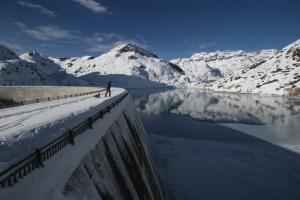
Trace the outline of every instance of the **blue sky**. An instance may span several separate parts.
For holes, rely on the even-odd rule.
[[[18,53],[30,50],[35,50],[47,55],[62,56],[98,55],[116,45],[126,42],[135,43],[152,51],[161,57],[168,59],[180,57],[189,57],[192,53],[202,51],[229,50],[243,50],[250,51],[268,48],[280,48],[300,38],[300,0],[295,0],[0,0],[0,43],[9,47]]]

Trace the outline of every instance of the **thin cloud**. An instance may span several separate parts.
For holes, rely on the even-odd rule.
[[[32,9],[36,9],[40,11],[39,12],[46,15],[50,17],[57,17],[58,15],[54,12],[40,5],[27,2],[23,1],[19,1],[18,4],[24,7]]]
[[[21,22],[17,21],[15,21],[15,24],[26,34],[36,39],[43,40],[54,40],[69,39],[76,38],[76,31],[66,30],[68,29],[63,29],[59,27],[51,25],[45,25],[34,27],[29,27],[25,24]]]
[[[121,34],[113,33],[103,33],[97,32],[90,35],[85,35],[80,31],[64,29],[57,26],[49,25],[43,25],[39,26],[31,27],[22,22],[18,21],[14,19],[11,19],[15,25],[16,24],[22,32],[31,37],[45,42],[43,43],[43,47],[47,47],[47,41],[58,44],[58,43],[69,44],[75,44],[85,46],[86,51],[91,52],[102,53],[110,49],[120,45],[130,43],[135,44],[143,48],[148,49],[149,47],[148,43],[143,39],[142,41],[141,39],[137,40],[123,37]]]
[[[76,2],[85,7],[93,11],[93,12],[100,13],[105,13],[107,12],[107,8],[96,1],[94,0],[71,0],[75,2]]]
[[[216,43],[203,43],[205,44],[200,44],[199,47],[201,49],[205,49],[216,45]]]
[[[24,29],[24,32],[29,35],[37,39],[44,40],[50,40],[65,39],[69,39],[74,37],[70,32],[70,31],[64,29],[58,28],[60,27],[53,26],[49,25],[51,26],[39,26],[35,28],[31,29]]]
[[[106,41],[111,40],[121,39],[123,37],[118,34],[112,33],[102,33],[96,32],[98,33],[94,33],[91,37],[87,37],[85,40],[87,43],[92,44],[98,43]]]
[[[96,44],[92,46],[91,46],[86,49],[88,52],[95,52],[99,53],[104,52],[112,48],[112,45],[110,44]]]
[[[1,41],[0,44],[14,51],[19,52],[24,51],[24,48],[20,45],[17,43],[9,41]]]
[[[206,49],[210,48],[216,45],[216,43],[215,42],[205,43],[201,43],[189,40],[190,39],[186,39],[183,41],[187,44],[189,49],[186,52],[189,54],[193,54],[197,51],[202,51]]]

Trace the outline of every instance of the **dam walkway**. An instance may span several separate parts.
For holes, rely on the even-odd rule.
[[[52,157],[68,145],[74,145],[79,141],[75,141],[75,138],[88,129],[92,129],[94,124],[97,120],[101,119],[123,100],[129,94],[126,90],[119,88],[112,88],[112,97],[105,97],[95,98],[93,93],[88,95],[43,102],[20,106],[3,109],[0,110],[0,187],[5,187],[12,186],[33,171],[44,166],[44,162]]]

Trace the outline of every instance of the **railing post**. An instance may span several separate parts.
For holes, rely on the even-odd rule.
[[[11,177],[8,177],[7,181],[8,179],[8,186],[11,187],[12,185],[11,181]]]
[[[1,184],[2,188],[5,188],[5,180],[3,180]]]
[[[42,156],[40,149],[36,149],[35,152],[37,160],[38,166],[44,167]]]
[[[69,130],[69,134],[68,132],[69,136],[69,140],[71,145],[75,145],[74,136],[74,134],[72,130]]]
[[[90,116],[88,119],[89,125],[89,129],[93,129],[93,127],[92,118]]]

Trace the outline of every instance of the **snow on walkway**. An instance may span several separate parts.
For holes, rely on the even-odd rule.
[[[37,148],[42,146],[62,134],[66,129],[71,128],[106,106],[119,95],[125,92],[125,90],[120,88],[112,88],[112,98],[104,97],[103,93],[101,94],[101,98],[95,98],[93,95],[57,100],[46,102],[4,109],[0,110],[0,170],[8,164],[17,160]]]
[[[123,100],[107,114],[101,120],[97,120],[93,125],[93,129],[87,129],[84,134],[78,135],[75,139],[75,145],[66,145],[63,149],[48,160],[44,162],[44,167],[37,170],[20,180],[12,187],[7,187],[3,189],[0,189],[0,199],[19,200],[59,200],[74,199],[71,197],[66,196],[62,191],[71,175],[91,150],[95,148],[101,138],[106,134],[109,129],[113,125],[123,112],[132,115],[128,112],[134,112],[133,105],[128,96]],[[107,181],[110,185],[112,180],[104,178],[102,181]],[[89,183],[84,182],[80,182],[83,186],[87,186]],[[106,165],[102,167],[110,167]],[[97,106],[95,110],[94,111],[98,110]],[[104,104],[99,104],[100,106]]]

